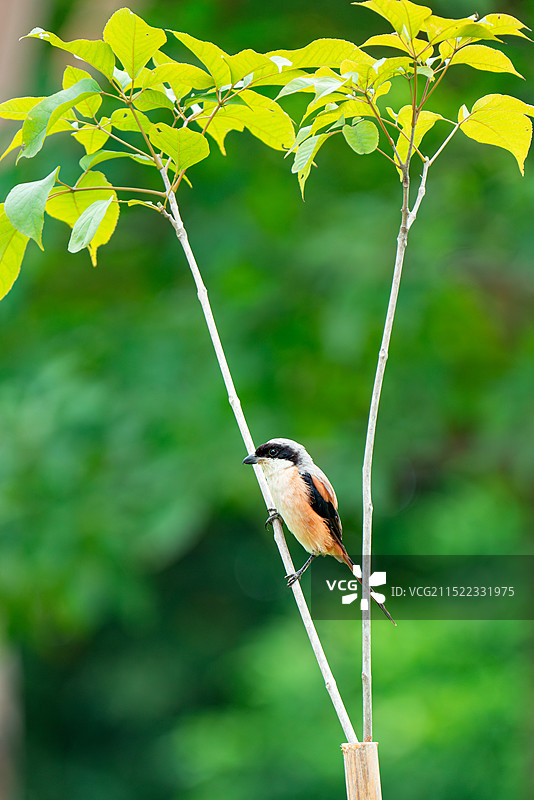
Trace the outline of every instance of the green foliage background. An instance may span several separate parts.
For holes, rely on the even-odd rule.
[[[250,472],[240,465],[244,453],[217,369],[188,269],[169,224],[142,209],[131,208],[93,270],[86,253],[67,254],[67,228],[48,219],[44,254],[31,244],[20,279],[0,307],[0,420],[0,601],[6,646],[21,654],[21,693],[25,717],[20,796],[39,800],[209,800],[320,800],[344,796],[339,729],[293,605],[274,545],[263,530],[264,508]],[[532,211],[534,192],[531,158],[523,180],[510,154],[457,136],[432,171],[425,201],[411,236],[379,421],[375,462],[375,540],[377,552],[526,554],[532,550],[534,292]],[[384,161],[353,156],[341,140],[322,150],[302,201],[288,162],[247,135],[229,133],[226,159],[216,152],[194,171],[194,191],[182,188],[181,210],[204,275],[241,399],[257,442],[282,434],[304,442],[337,487],[349,551],[359,551],[360,473],[369,398],[390,281],[401,199],[399,182]],[[374,626],[375,733],[380,745],[384,798],[486,800],[495,797],[531,797],[531,627],[524,622],[416,622]],[[215,41],[226,50],[297,47],[326,34],[360,42],[383,27],[375,15],[342,2],[185,0],[130,5],[153,25],[178,29]],[[497,90],[534,102],[532,54],[530,43],[515,40],[507,51],[526,80],[457,68],[442,96],[445,109]],[[318,626],[345,700],[357,724],[360,711],[360,633],[357,625],[323,622]],[[19,46],[38,51],[28,94],[55,91],[65,61],[45,45],[27,40]],[[42,175],[54,168],[64,148],[72,148],[73,174],[80,147],[53,136],[39,155]],[[62,34],[77,3],[55,3],[48,18],[27,21]],[[477,12],[504,11],[534,23],[529,3],[478,3]],[[24,161],[1,175],[3,197],[14,182],[33,179],[35,166]],[[432,3],[436,14],[460,16],[476,10],[464,0]],[[132,186],[140,166],[110,163],[105,172]]]

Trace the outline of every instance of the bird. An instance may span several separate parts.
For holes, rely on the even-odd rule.
[[[342,541],[342,526],[338,511],[338,501],[333,487],[326,475],[315,463],[303,445],[291,439],[283,438],[274,438],[257,447],[254,453],[249,455],[242,461],[245,465],[261,465],[276,508],[270,509],[266,527],[277,519],[283,519],[287,527],[310,556],[301,568],[294,573],[285,576],[288,587],[299,580],[316,557],[330,555],[347,565],[353,574],[354,563],[350,557]],[[393,621],[383,604],[378,603],[383,612]]]

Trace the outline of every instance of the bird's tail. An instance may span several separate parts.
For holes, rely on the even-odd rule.
[[[351,571],[351,572],[357,579],[362,586],[362,580],[355,575],[353,569],[355,565],[343,546],[343,551],[340,555],[343,560],[347,565]],[[396,626],[397,624],[389,613],[384,604],[379,602],[371,595],[371,597],[378,606],[389,620]]]

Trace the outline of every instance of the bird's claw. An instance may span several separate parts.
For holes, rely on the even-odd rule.
[[[296,573],[285,575],[284,578],[287,582],[288,587],[292,586],[295,582],[299,580],[301,576],[297,571]]]
[[[268,509],[269,513],[269,516],[266,521],[265,524],[265,529],[268,530],[269,525],[273,525],[274,520],[278,519],[278,520],[282,521],[282,518],[276,509],[272,509],[270,508]]]

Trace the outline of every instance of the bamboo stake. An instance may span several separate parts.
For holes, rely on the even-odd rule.
[[[204,283],[182,221],[175,194],[172,189],[165,167],[159,169],[167,191],[171,214],[160,205],[160,211],[172,224],[183,249],[197,288],[197,292],[226,389],[228,393],[228,398],[248,454],[254,453],[255,447],[233,381],[220,338]],[[343,702],[315,627],[299,582],[292,584],[293,594],[328,692],[346,738],[349,743],[358,743],[357,737]],[[275,540],[287,574],[293,574],[295,570],[284,535],[282,526],[279,520],[274,520],[273,530]],[[265,502],[267,509],[274,509],[274,503],[261,467],[254,466],[255,475]]]
[[[382,800],[377,744],[376,742],[364,742],[356,744],[346,743],[342,745],[346,780],[347,800]]]

